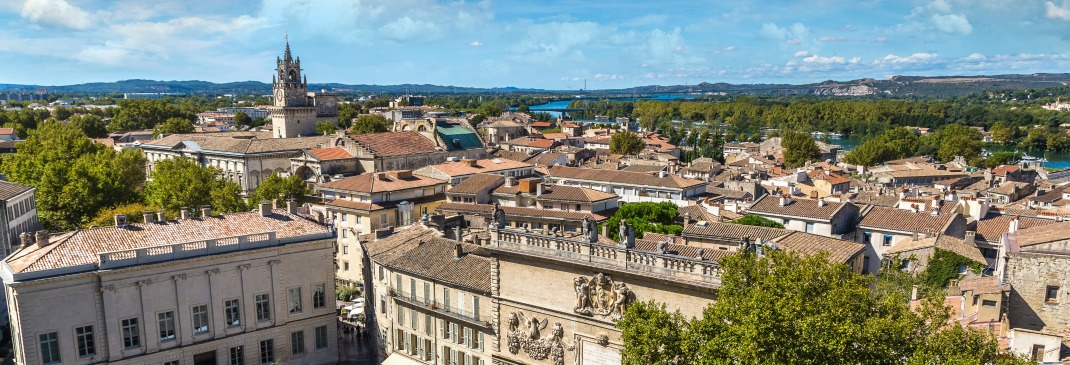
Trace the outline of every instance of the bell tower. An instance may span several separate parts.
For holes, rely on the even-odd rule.
[[[308,91],[307,78],[303,78],[301,71],[300,58],[293,58],[287,38],[285,46],[284,55],[281,59],[277,58],[277,74],[273,76],[273,90],[274,106],[268,108],[272,122],[272,138],[288,138],[312,135],[316,133],[317,109]]]

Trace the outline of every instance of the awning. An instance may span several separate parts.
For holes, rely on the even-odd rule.
[[[392,353],[387,359],[382,362],[382,365],[425,365],[425,364],[416,360],[407,357],[398,353]]]

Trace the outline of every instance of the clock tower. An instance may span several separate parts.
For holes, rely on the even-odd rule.
[[[277,60],[277,74],[273,76],[273,90],[274,106],[268,108],[272,123],[273,138],[289,138],[314,135],[319,114],[325,114],[318,111],[317,105],[320,99],[324,99],[321,103],[326,105],[328,101],[333,101],[335,120],[336,124],[337,106],[337,97],[330,93],[326,93],[319,95],[308,92],[307,76],[303,78],[300,58],[293,59],[288,41],[285,46],[284,57]]]

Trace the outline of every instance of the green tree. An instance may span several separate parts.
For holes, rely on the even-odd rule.
[[[528,105],[520,105],[517,109],[516,111],[519,113],[529,113],[530,111],[530,109]]]
[[[920,140],[916,132],[907,128],[892,128],[875,137],[864,142],[856,148],[848,152],[845,157],[845,162],[856,165],[873,166],[891,160],[914,156],[918,151]]]
[[[624,317],[616,323],[616,327],[622,331],[622,340],[626,345],[621,350],[624,365],[673,364],[684,364],[682,360],[690,358],[685,352],[685,348],[687,321],[678,311],[671,313],[667,312],[665,303],[648,302],[636,302],[628,306]]]
[[[114,226],[114,217],[121,214],[127,216],[127,223],[139,223],[143,222],[143,213],[149,211],[158,212],[159,208],[146,205],[140,202],[135,202],[102,209],[93,218],[83,225],[85,228],[92,227]]]
[[[476,113],[487,117],[497,117],[501,115],[504,108],[500,102],[494,101],[482,103],[475,111]]]
[[[106,123],[99,116],[88,114],[73,115],[69,120],[69,123],[79,129],[90,138],[102,138],[108,135]]]
[[[783,228],[785,227],[781,224],[766,218],[757,215],[749,214],[745,216],[732,221],[730,223],[736,224],[756,226],[764,227],[779,228]]]
[[[781,143],[784,150],[784,166],[787,168],[794,168],[802,166],[808,161],[815,161],[820,155],[820,151],[811,135],[807,133],[796,131],[788,131],[782,135]]]
[[[824,254],[807,257],[768,248],[764,257],[745,251],[721,259],[722,277],[716,300],[706,306],[700,317],[679,321],[662,306],[636,303],[628,308],[618,326],[622,331],[623,348],[636,348],[642,351],[622,351],[623,364],[902,364],[1027,364],[1020,359],[999,354],[994,337],[988,334],[959,327],[958,323],[946,321],[949,316],[941,293],[924,301],[915,313],[898,294],[882,295],[871,289],[872,276],[855,274],[848,265],[829,261]],[[658,332],[667,328],[678,329],[672,334]]]
[[[610,152],[615,154],[628,155],[633,155],[637,154],[645,148],[645,142],[635,133],[626,130],[613,134],[610,140]]]
[[[170,212],[177,212],[182,207],[194,208],[206,205],[212,205],[215,210],[223,213],[245,210],[245,205],[236,203],[240,198],[241,188],[232,182],[220,179],[218,169],[199,166],[195,162],[182,158],[172,158],[157,162],[151,175],[152,181],[146,185],[146,204],[161,207]]]
[[[248,126],[252,124],[253,120],[249,115],[242,111],[237,111],[234,116],[234,124],[237,126]]]
[[[346,129],[350,128],[353,124],[354,120],[358,117],[360,113],[360,109],[359,105],[351,103],[339,103],[338,106],[338,114],[339,126]]]
[[[1003,122],[996,122],[989,130],[991,136],[994,142],[1001,144],[1010,144],[1017,136],[1017,127],[1007,125]]]
[[[321,122],[316,125],[316,133],[319,135],[324,135],[336,133],[337,127],[334,123],[330,122]]]
[[[136,130],[152,128],[161,123],[171,118],[183,118],[187,120],[192,120],[194,116],[193,113],[184,111],[177,106],[170,104],[163,100],[128,99],[119,101],[119,108],[115,115],[108,124],[108,131],[113,132],[124,130]]]
[[[388,119],[377,114],[364,114],[357,117],[352,126],[350,133],[357,134],[376,133],[389,131],[392,122]]]
[[[302,204],[306,200],[306,196],[312,194],[312,191],[307,187],[305,182],[297,175],[291,175],[288,177],[282,177],[277,174],[272,174],[261,182],[260,186],[249,196],[249,201],[254,204],[265,200],[270,201],[278,199],[280,202],[290,199],[294,199],[298,204]]]
[[[47,229],[54,230],[72,229],[80,226],[96,215],[103,208],[140,201],[140,192],[145,180],[144,166],[146,161],[139,151],[133,150],[116,151],[91,141],[78,127],[54,121],[45,121],[35,130],[31,130],[26,140],[20,144],[16,153],[5,157],[0,168],[10,181],[37,188],[37,207],[40,220]]]
[[[158,137],[167,134],[186,134],[195,132],[195,128],[190,120],[181,118],[171,118],[159,124],[153,129],[154,135]]]
[[[683,227],[675,223],[679,216],[678,207],[670,202],[638,202],[624,204],[608,219],[602,224],[609,227],[608,232],[611,239],[619,240],[619,223],[623,219],[634,228],[636,238],[642,238],[645,232],[651,232],[675,235],[680,233]]]

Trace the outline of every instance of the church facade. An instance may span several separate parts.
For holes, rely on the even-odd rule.
[[[318,93],[308,92],[307,76],[302,75],[300,56],[293,59],[288,41],[282,58],[277,60],[277,75],[273,75],[273,86],[274,106],[268,108],[272,124],[272,138],[289,138],[316,135],[316,124],[323,122],[338,125],[338,99],[336,94],[324,90]]]

